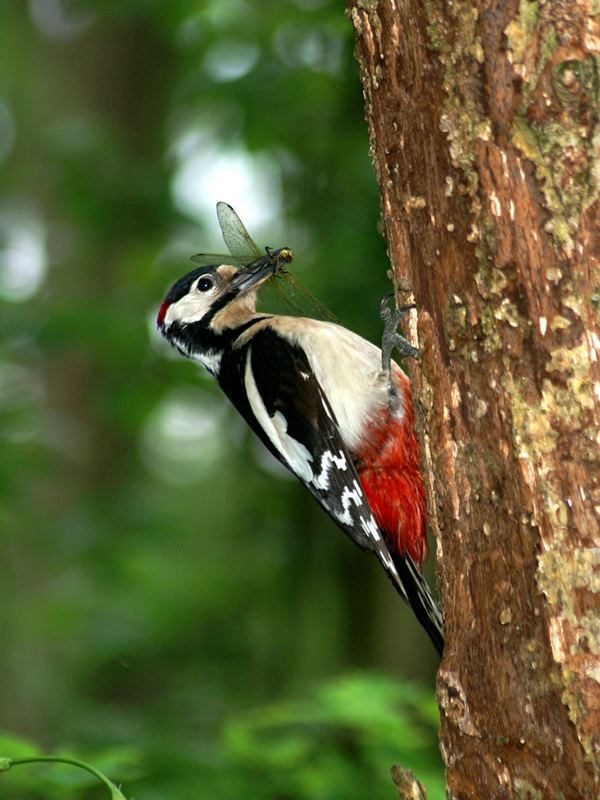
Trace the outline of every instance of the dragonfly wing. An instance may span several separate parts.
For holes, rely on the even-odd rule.
[[[331,311],[322,303],[291,273],[286,269],[282,269],[274,276],[276,280],[276,289],[286,304],[293,310],[296,315],[308,316],[339,324],[339,321]]]
[[[227,203],[221,201],[217,203],[217,217],[224,241],[233,256],[241,257],[245,257],[247,263],[262,257],[263,254],[254,242],[240,218],[233,208]]]
[[[221,265],[246,266],[253,259],[248,255],[244,256],[235,256],[229,253],[227,254],[200,253],[191,257],[192,261],[198,264],[206,266]]]

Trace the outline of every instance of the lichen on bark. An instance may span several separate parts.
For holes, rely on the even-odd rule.
[[[600,230],[599,95],[600,7],[597,3],[530,0],[438,3],[433,0],[380,0],[375,8],[351,3],[374,160],[382,194],[382,211],[397,283],[407,278],[414,288],[423,361],[410,369],[415,390],[432,527],[437,533],[448,642],[438,684],[442,721],[441,743],[448,770],[449,798],[538,797],[597,798],[600,772],[599,556],[600,486]]]
[[[600,191],[600,131],[598,113],[600,59],[597,50],[588,49],[583,30],[567,19],[560,3],[541,3],[520,0],[518,15],[510,22],[505,31],[515,73],[521,83],[522,101],[516,110],[512,133],[512,141],[535,166],[547,208],[551,213],[545,227],[554,237],[567,258],[572,256],[580,215],[598,199]]]

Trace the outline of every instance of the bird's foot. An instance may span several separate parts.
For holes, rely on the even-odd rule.
[[[382,338],[382,369],[389,373],[391,369],[391,359],[393,350],[396,349],[402,358],[408,357],[417,359],[421,357],[422,351],[414,346],[402,335],[397,330],[399,323],[408,316],[409,312],[417,306],[413,304],[404,305],[399,308],[390,308],[389,301],[394,295],[390,294],[383,298],[380,308],[380,315],[384,325],[384,330]]]

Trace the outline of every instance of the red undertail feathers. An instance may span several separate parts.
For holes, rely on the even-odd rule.
[[[375,517],[385,536],[388,546],[396,554],[409,555],[421,566],[428,553],[426,526],[426,503],[425,492],[419,468],[419,448],[414,428],[414,413],[408,379],[398,368],[394,374],[397,389],[403,399],[404,412],[399,420],[386,405],[369,421],[368,430],[359,452],[357,468],[361,482]]]

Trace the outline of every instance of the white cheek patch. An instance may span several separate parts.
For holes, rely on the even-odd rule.
[[[200,321],[204,317],[211,307],[214,290],[203,294],[193,293],[187,294],[175,303],[171,304],[167,310],[164,321],[165,326],[169,325],[174,322],[184,325]]]
[[[276,449],[282,456],[294,473],[305,482],[311,482],[313,475],[311,466],[312,456],[305,446],[287,434],[287,422],[284,416],[278,411],[272,418],[268,413],[257,387],[251,368],[251,346],[247,352],[244,377],[245,387],[250,406],[258,422]]]

